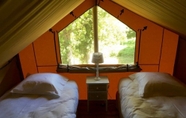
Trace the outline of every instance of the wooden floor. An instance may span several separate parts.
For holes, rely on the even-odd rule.
[[[77,118],[119,118],[119,113],[116,107],[116,101],[114,100],[108,100],[108,108],[106,112],[105,102],[101,101],[91,101],[89,104],[90,108],[89,106],[89,111],[87,111],[87,101],[85,100],[80,100],[78,105],[77,114]]]

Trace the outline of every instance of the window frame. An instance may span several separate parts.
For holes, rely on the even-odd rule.
[[[136,56],[138,52],[137,51],[137,39],[138,41],[137,34],[139,32],[136,32],[136,43],[135,50],[134,59],[134,64],[103,64],[99,64],[100,70],[98,71],[103,72],[138,72],[142,70],[138,64],[138,62],[135,62],[136,60]],[[71,65],[65,64],[65,65],[61,63],[60,51],[60,47],[58,47],[58,54],[59,56],[58,60],[60,60],[57,66],[57,72],[61,72],[78,73],[95,73],[96,64],[81,64]],[[97,6],[94,6],[93,9],[93,18],[94,24],[93,22],[94,32],[94,52],[98,52],[99,48],[98,39],[98,35],[97,30],[98,32],[97,21]],[[77,17],[73,15],[73,12],[69,13],[76,18],[72,21],[76,20]],[[58,43],[59,45],[59,41],[58,39]],[[64,26],[63,30],[65,28]]]

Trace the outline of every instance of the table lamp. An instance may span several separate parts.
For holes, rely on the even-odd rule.
[[[96,75],[95,80],[98,80],[96,81],[100,80],[99,73],[99,63],[103,63],[103,54],[99,52],[95,52],[94,54],[93,52],[92,61],[92,62],[96,64]]]

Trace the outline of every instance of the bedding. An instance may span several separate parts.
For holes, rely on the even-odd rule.
[[[185,90],[185,86],[175,78],[168,74],[169,73],[151,72],[140,72],[129,76],[128,78],[122,78],[119,83],[118,90],[118,97],[117,97],[120,104],[119,105],[119,109],[121,116],[121,118],[186,118],[186,101]],[[147,96],[145,95],[143,94],[147,94]],[[177,91],[178,93],[174,92]],[[170,91],[168,90],[171,89]],[[167,91],[168,93],[165,92]]]
[[[66,78],[62,76],[56,74],[48,73],[42,73],[40,74],[35,74],[31,76],[30,76],[18,85],[11,90],[9,91],[0,98],[0,112],[1,110],[0,118],[76,118],[76,113],[78,102],[78,87],[75,81],[69,80]]]
[[[133,74],[128,77],[130,78],[137,81],[139,86],[138,88],[139,92],[139,95],[142,97],[162,96],[186,96],[186,87],[181,83],[174,77],[167,73],[155,72],[140,72]]]
[[[39,94],[43,95],[56,97],[60,97],[61,92],[64,86],[68,80],[68,79],[58,74],[52,73],[36,73],[38,74],[33,74],[27,77],[25,81],[23,81],[17,86],[10,91],[11,93],[28,94],[35,94],[39,95]]]

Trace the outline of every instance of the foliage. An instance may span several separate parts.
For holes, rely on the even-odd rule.
[[[98,7],[98,29],[99,51],[104,53],[104,60],[109,58],[113,58],[116,59],[117,57],[118,62],[116,63],[133,63],[134,61],[135,38],[136,36],[135,32],[122,23],[114,17],[102,9]],[[61,55],[62,63],[65,64],[85,64],[90,63],[90,56],[94,51],[93,23],[93,11],[94,10],[90,9],[78,18],[72,23],[67,26],[66,28],[59,32],[60,51]],[[112,63],[110,59],[108,63]]]
[[[87,63],[88,57],[87,55],[91,52],[89,52],[93,47],[93,28],[92,23],[93,25],[93,19],[89,16],[92,16],[92,10],[88,10],[88,11],[83,14],[85,15],[83,15],[60,32],[59,32],[60,50],[62,59],[62,63],[69,64],[70,64],[74,61],[73,59],[77,58],[80,62],[81,63]]]

